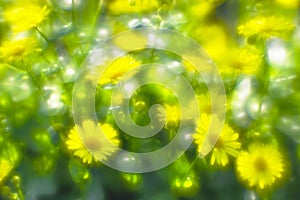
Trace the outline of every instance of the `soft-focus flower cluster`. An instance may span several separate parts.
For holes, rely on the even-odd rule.
[[[50,12],[50,11],[45,4],[44,6],[29,2],[19,2],[14,5],[13,5],[5,10],[4,14],[4,18],[6,22],[7,22],[12,25],[12,30],[15,32],[19,32],[26,31],[31,29],[36,28],[45,20],[46,20]]]
[[[150,195],[155,199],[179,199],[183,198],[206,199],[272,199],[273,195],[290,198],[299,191],[298,170],[300,166],[300,119],[300,97],[299,92],[300,70],[300,51],[299,0],[267,0],[237,1],[215,0],[99,0],[95,1],[73,0],[0,0],[0,199],[91,199],[95,197],[118,199],[127,196],[132,199],[143,199]],[[162,50],[147,48],[130,52],[109,62],[105,57],[94,58],[96,62],[103,60],[105,64],[96,67],[93,74],[85,77],[88,83],[96,86],[94,108],[98,122],[84,119],[82,123],[74,123],[72,115],[75,104],[72,100],[72,90],[82,63],[97,45],[112,36],[121,32],[145,27],[175,30],[192,38],[203,47],[204,52],[215,66],[223,80],[225,94],[206,86],[207,81],[214,86],[219,84],[212,78],[196,70],[207,65],[195,66],[186,59],[195,50],[190,48],[186,55],[178,55]],[[145,153],[155,151],[170,143],[181,127],[183,134],[178,143],[178,147],[191,142],[186,152],[172,164],[159,172],[146,175],[112,171],[99,163],[112,161],[116,164],[134,167],[139,164],[134,156],[120,154],[120,148],[133,152]],[[124,121],[125,111],[120,109],[123,102],[128,102],[129,119],[139,126],[151,126],[152,120],[163,123],[163,128],[150,138],[133,138],[119,127],[114,118],[116,112]],[[132,42],[141,47],[146,47],[147,39],[165,46],[170,42],[159,39],[154,41],[151,35],[147,38],[129,33],[127,41],[120,41],[116,38],[112,40],[118,49],[109,53],[118,55],[126,51]],[[178,81],[182,76],[195,92],[195,97],[185,96],[187,104],[182,105],[172,88],[182,91],[186,89]],[[165,81],[173,87],[152,83],[135,87],[152,76]],[[121,89],[123,94],[132,94],[124,98],[113,99],[114,89]],[[167,70],[155,70],[146,65],[155,63],[165,65]],[[85,115],[86,108],[77,108]],[[161,105],[157,110],[151,107],[157,104]],[[199,114],[199,119],[192,118],[195,114]],[[182,41],[171,41],[180,45]],[[82,93],[79,97],[90,95]]]

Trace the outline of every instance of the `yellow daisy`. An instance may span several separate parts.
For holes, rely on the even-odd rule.
[[[262,55],[256,51],[245,48],[241,48],[243,49],[238,49],[231,51],[228,52],[226,56],[222,60],[218,61],[218,65],[220,72],[227,74],[237,73],[238,74],[246,74],[250,75],[252,74],[256,74],[260,68],[260,66],[262,62]]]
[[[109,65],[100,78],[99,83],[99,84],[103,85],[104,84],[111,83],[116,84],[122,77],[125,74],[129,71],[141,65],[141,62],[136,60],[131,56],[130,55],[126,55],[126,56],[118,58]]]
[[[195,1],[190,2],[187,1],[189,6],[189,13],[193,14],[194,16],[199,18],[201,19],[205,17],[214,12],[216,8],[224,2],[224,0],[193,0]],[[195,4],[193,5],[191,5],[192,2]]]
[[[222,96],[221,94],[214,90],[211,91],[213,92],[208,92],[204,94],[201,94],[196,96],[198,103],[200,111],[200,113],[213,114],[222,114],[226,112],[226,102],[225,104],[221,103],[222,101],[223,103],[222,98],[226,98],[226,96]],[[214,110],[212,110],[212,99],[214,102]]]
[[[108,9],[110,13],[118,15],[120,14],[133,13],[138,13],[143,12],[154,11],[159,8],[159,4],[157,0],[116,0],[112,1],[109,1],[108,5]]]
[[[220,127],[221,122],[220,122],[219,118],[212,115],[202,114],[198,123],[197,129],[194,135],[194,141],[198,148],[198,153],[202,153],[201,151],[208,151],[205,149],[209,149],[214,146],[211,153],[210,160],[210,165],[217,165],[226,166],[229,162],[229,155],[235,157],[238,155],[241,144],[238,140],[239,134],[234,132],[232,128],[227,124],[225,123],[220,133],[217,132],[214,127]],[[209,141],[205,144],[204,143],[207,136]],[[217,141],[215,144],[216,137],[218,137]]]
[[[83,122],[82,127],[76,125],[70,132],[67,139],[66,144],[68,149],[72,151],[74,155],[82,159],[83,163],[91,164],[94,160],[96,162],[105,160],[115,152],[120,143],[117,132],[113,127],[106,123],[104,124],[98,124],[98,128],[91,120],[87,120]],[[104,138],[98,131],[100,127],[106,138]],[[80,137],[79,132],[81,133],[83,138]],[[114,144],[115,146],[111,145]]]
[[[9,41],[5,41],[0,47],[0,59],[7,63],[10,63],[22,60],[24,57],[38,50],[38,45],[37,41],[33,38],[25,38],[16,40]]]
[[[266,17],[262,16],[259,16],[252,19],[251,19],[244,24],[240,25],[238,28],[238,33],[248,38],[248,37],[255,36],[258,38],[263,39],[267,39],[273,36],[276,37],[284,37],[288,33],[295,27],[293,23],[292,23],[286,19],[281,17],[270,16]]]
[[[277,3],[282,6],[288,8],[293,9],[297,9],[299,6],[299,2],[300,4],[299,0],[288,0],[290,1],[282,0],[275,0],[276,2]]]
[[[46,7],[48,6],[41,6],[37,4],[34,4],[26,2],[22,2],[22,3],[15,4],[7,9],[5,10],[3,15],[5,20],[11,25],[14,32],[20,32],[32,29],[37,27],[45,20],[46,20],[50,12],[50,10]]]
[[[195,16],[199,18],[203,18],[209,14],[212,13],[215,7],[211,2],[205,0],[203,1],[199,1],[194,5],[191,7],[191,13]]]
[[[259,53],[253,50],[247,48],[237,49],[235,43],[225,29],[223,24],[211,24],[203,26],[204,28],[197,30],[197,37],[199,37],[199,41],[203,43],[203,47],[208,54],[214,61],[220,72],[225,73],[235,73],[250,74],[254,73],[257,69],[257,64],[259,64],[261,59]],[[211,38],[215,38],[212,41]]]
[[[0,184],[3,181],[6,176],[10,173],[14,166],[14,164],[13,163],[3,159],[0,159]]]
[[[208,23],[210,24],[205,24],[205,26],[197,29],[196,32],[200,42],[203,43],[203,47],[211,58],[214,60],[217,58],[222,59],[224,59],[224,54],[229,51],[232,47],[231,48],[232,44],[232,38],[229,37],[229,35],[224,27],[226,27],[222,24],[216,23]],[[214,38],[213,40],[210,38]]]
[[[258,143],[254,143],[249,146],[248,151],[242,151],[239,155],[236,161],[237,167],[237,172],[241,179],[246,182],[249,187],[256,187],[260,189],[263,189],[275,183],[275,181],[282,177],[285,167],[283,161],[283,157],[276,147],[272,145],[262,144]]]
[[[166,104],[165,106],[164,104],[164,108],[159,107],[158,112],[158,118],[162,121],[164,116],[166,117],[165,120],[165,127],[166,129],[170,129],[178,127],[179,124],[181,120],[181,109],[178,105],[172,106]]]

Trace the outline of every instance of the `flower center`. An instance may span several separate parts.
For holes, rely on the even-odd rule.
[[[94,137],[91,137],[89,138],[84,141],[84,145],[86,145],[86,148],[92,151],[97,150],[99,150],[101,145],[99,141],[99,140]]]
[[[25,48],[21,46],[16,46],[12,51],[12,55],[15,56],[19,56],[23,54],[25,50]]]
[[[210,139],[210,143],[213,144],[214,144],[215,147],[220,147],[218,148],[223,147],[223,141],[220,136],[217,140],[217,138],[218,134],[215,134],[215,133],[211,135]]]
[[[257,171],[261,171],[262,172],[266,170],[267,168],[267,163],[265,159],[261,157],[258,157],[254,162],[254,167]]]
[[[242,61],[238,60],[237,60],[232,63],[232,67],[237,70],[243,70],[244,66],[244,63]]]
[[[216,143],[215,146],[218,147],[223,147],[223,141],[219,138]]]

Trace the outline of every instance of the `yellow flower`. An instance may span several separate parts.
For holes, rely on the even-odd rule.
[[[178,106],[171,106],[166,104],[165,106],[164,104],[164,108],[159,107],[158,112],[158,118],[161,120],[163,120],[164,115],[166,118],[165,125],[166,129],[169,129],[176,128],[179,124],[181,120],[181,108]]]
[[[192,2],[188,2],[189,6],[189,13],[190,13],[199,18],[203,18],[207,16],[213,12],[215,11],[216,7],[217,7],[225,1],[223,0],[195,0],[193,1],[194,5],[190,5],[191,3]]]
[[[0,184],[3,181],[6,176],[10,173],[14,166],[14,164],[13,163],[3,159],[0,159]]]
[[[248,48],[236,48],[236,45],[228,35],[224,29],[222,24],[218,25],[217,24],[213,25],[207,25],[203,30],[199,29],[199,34],[200,39],[203,43],[204,48],[216,64],[220,72],[224,74],[254,74],[260,69],[260,65],[262,62],[262,55],[256,50]],[[212,40],[209,38],[215,38]],[[201,34],[205,36],[200,36]]]
[[[267,39],[273,36],[276,37],[283,37],[290,32],[294,28],[294,24],[293,24],[286,19],[281,17],[269,16],[268,17],[258,16],[239,26],[238,29],[238,33],[246,37],[246,38],[254,36],[260,39]]]
[[[125,74],[129,71],[141,65],[141,62],[134,59],[132,56],[127,55],[123,57],[121,57],[112,62],[104,72],[100,78],[99,83],[100,85],[110,83],[116,84],[122,77]]]
[[[299,7],[299,0],[287,0],[289,1],[285,0],[275,0],[278,4],[287,8],[296,9]]]
[[[108,5],[108,9],[110,13],[118,15],[120,14],[133,13],[137,13],[144,12],[153,11],[159,8],[159,4],[157,0],[113,0],[115,1],[110,1]]]
[[[83,122],[82,127],[76,125],[70,132],[67,139],[66,144],[68,148],[72,151],[74,155],[82,159],[83,163],[91,164],[94,160],[96,162],[105,160],[115,152],[120,143],[117,132],[113,128],[113,127],[106,123],[104,124],[98,124],[98,128],[91,120],[87,120]],[[105,136],[100,135],[98,131],[100,128]],[[81,133],[82,139],[79,134],[79,133]]]
[[[207,94],[202,94],[197,96],[197,100],[199,105],[200,111],[200,113],[204,113],[211,114],[212,112],[211,98],[209,94],[210,93],[205,93]]]
[[[36,40],[32,38],[23,38],[25,39],[21,39],[9,41],[2,42],[4,43],[0,46],[0,59],[7,63],[10,63],[22,60],[24,57],[38,50],[38,44]]]
[[[222,114],[226,112],[226,102],[225,104],[221,103],[223,102],[223,99],[221,98],[226,98],[226,96],[222,96],[221,94],[214,90],[211,91],[213,92],[208,92],[204,94],[197,95],[197,100],[199,105],[200,113],[213,114]],[[214,110],[212,110],[212,99],[214,103]]]
[[[257,52],[253,50],[250,50],[246,48],[242,48],[244,49],[236,49],[232,51],[229,51],[222,60],[217,60],[218,65],[220,72],[227,74],[237,73],[238,74],[256,74],[259,69],[262,62],[262,55]]]
[[[202,28],[200,28],[196,30],[198,39],[203,45],[203,47],[207,53],[214,61],[219,60],[223,60],[225,55],[232,49],[232,44],[233,42],[229,35],[224,27],[225,27],[225,25],[220,23],[214,23],[212,24],[207,24]]]
[[[191,13],[195,16],[201,18],[205,17],[206,16],[211,13],[214,9],[215,7],[211,2],[204,0],[205,1],[200,1],[196,3],[196,4],[191,7]]]
[[[4,19],[11,25],[14,32],[20,32],[28,30],[37,27],[45,20],[46,20],[50,12],[50,10],[46,7],[48,6],[41,6],[37,4],[33,4],[28,2],[24,2],[13,5],[6,10],[5,10],[3,16],[4,14]]]
[[[199,153],[202,153],[203,149],[206,151],[214,145],[211,153],[210,160],[210,165],[217,165],[226,166],[229,162],[229,155],[235,157],[238,155],[241,144],[238,140],[239,134],[234,132],[232,128],[227,124],[225,123],[220,134],[214,127],[220,127],[221,122],[220,122],[219,118],[212,115],[202,114],[198,123],[197,129],[194,135],[195,143],[197,145]],[[208,142],[204,143],[204,142],[208,136]],[[219,137],[216,142],[216,137],[220,136]]]
[[[283,162],[283,158],[280,152],[272,145],[262,144],[258,143],[254,143],[249,146],[248,151],[242,151],[239,155],[236,161],[237,165],[237,172],[241,179],[247,183],[251,187],[255,186],[260,189],[263,189],[274,184],[275,181],[282,177],[285,167]]]

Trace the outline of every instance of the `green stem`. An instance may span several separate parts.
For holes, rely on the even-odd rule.
[[[44,53],[41,54],[41,55],[48,64],[53,65],[53,63],[46,57]]]
[[[270,66],[267,60],[267,56],[265,56],[263,69],[262,70],[260,76],[260,81],[261,87],[260,94],[262,99],[261,100],[259,104],[259,112],[262,112],[262,109],[263,97],[267,95],[268,93],[269,86],[270,82]],[[264,42],[264,54],[267,55],[266,50],[266,46]]]
[[[19,72],[24,72],[22,73],[27,72],[19,68],[9,64],[6,64],[8,67]]]
[[[20,186],[20,181],[21,181],[20,177],[16,176],[14,177],[17,177],[17,181],[16,178],[14,182],[13,180],[12,182],[14,185],[17,191],[17,194],[19,198],[19,200],[25,200],[24,197],[23,193]]]
[[[36,26],[35,29],[44,40],[46,40],[49,44],[50,42],[50,41],[47,36],[45,36]]]
[[[34,83],[34,84],[37,88],[39,92],[42,99],[42,100],[46,100],[44,98],[43,91],[40,85],[38,80],[35,76],[31,71],[28,66],[24,64],[25,68],[27,73]]]
[[[91,31],[90,35],[92,38],[92,34],[93,34],[96,27],[95,27],[97,20],[98,17],[100,13],[103,8],[104,4],[104,0],[100,0],[100,1],[98,5],[97,9],[93,18],[91,26]]]
[[[263,95],[267,94],[269,86],[270,72],[270,68],[268,63],[266,61],[265,63],[265,67],[264,65],[263,71],[261,77],[262,91],[261,91]]]
[[[24,197],[22,190],[21,191],[20,187],[17,187],[17,192],[20,200],[25,200]]]
[[[51,10],[52,11],[54,12],[56,17],[60,19],[64,24],[65,22],[65,24],[69,22],[69,20],[66,20],[63,16],[63,11],[56,8],[58,7],[55,5],[54,6],[52,1],[47,1],[48,4]]]
[[[195,71],[193,74],[192,81],[192,86],[195,88],[199,88],[201,87],[197,87],[199,86],[198,83],[198,74],[197,73],[199,72]],[[197,90],[196,92],[198,92]]]
[[[188,169],[185,173],[183,177],[183,179],[187,177],[189,173],[193,168],[199,158],[198,159],[198,155],[196,155],[196,156],[190,165]]]
[[[237,82],[239,74],[236,72],[232,75],[234,76],[232,82],[231,81],[231,86],[227,94],[227,95],[233,93],[234,92],[237,85]]]
[[[71,12],[72,18],[72,26],[75,27],[75,4],[74,0],[72,0],[72,14]]]

